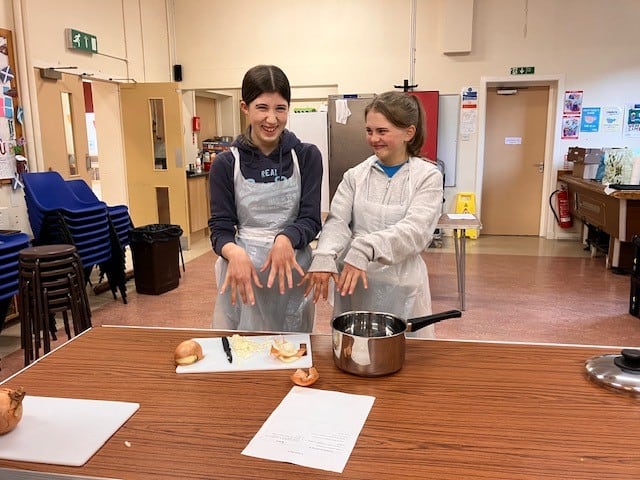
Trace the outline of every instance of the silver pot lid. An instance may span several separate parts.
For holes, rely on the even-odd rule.
[[[640,350],[636,349],[623,349],[620,355],[611,354],[593,357],[585,362],[585,367],[589,378],[596,383],[611,389],[628,393],[635,395],[640,395]]]

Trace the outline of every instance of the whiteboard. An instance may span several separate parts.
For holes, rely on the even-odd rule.
[[[456,182],[456,172],[458,136],[460,98],[459,94],[439,95],[438,135],[437,146],[437,158],[444,162],[445,186],[455,186]]]
[[[323,173],[321,189],[321,212],[329,212],[330,203],[329,192],[328,138],[327,117],[327,112],[310,112],[298,113],[292,112],[289,117],[287,128],[297,136],[302,142],[314,144],[318,147],[322,155]]]

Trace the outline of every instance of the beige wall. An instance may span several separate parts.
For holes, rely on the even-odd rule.
[[[293,85],[315,85],[338,84],[338,93],[379,92],[390,89],[410,77],[411,0],[377,0],[321,1],[282,0],[265,4],[249,0],[180,0],[176,13],[176,54],[185,71],[183,88],[237,88],[245,70],[256,63],[276,63],[286,71]],[[482,87],[489,79],[543,81],[551,78],[561,90],[584,90],[584,106],[602,106],[640,103],[636,85],[640,84],[640,52],[636,46],[637,21],[640,16],[640,3],[636,0],[475,0],[471,53],[449,55],[443,54],[441,38],[444,31],[444,2],[457,0],[416,0],[415,82],[421,90],[438,90],[443,94],[458,94],[466,86]],[[640,139],[622,137],[622,133],[608,134],[582,134],[579,140],[562,140],[558,123],[552,127],[548,165],[553,169],[547,178],[545,191],[549,191],[568,147],[577,144],[590,147],[625,146],[640,148]],[[457,191],[479,191],[483,142],[476,134],[459,140],[456,187],[447,189],[448,206]],[[514,66],[536,66],[536,75],[512,77],[509,70]]]
[[[80,2],[57,0],[53,8],[48,0],[0,1],[0,26],[23,35],[29,66],[73,65],[100,78],[134,78],[138,81],[169,81],[174,63],[183,65],[182,89],[236,89],[246,68],[258,63],[274,63],[284,67],[293,85],[329,86],[340,93],[384,91],[410,77],[410,40],[412,4],[416,5],[415,81],[420,89],[435,89],[444,94],[458,93],[465,86],[482,87],[488,79],[527,80],[554,78],[561,90],[584,90],[584,106],[606,106],[640,102],[636,87],[640,82],[640,52],[636,47],[637,20],[640,16],[640,3],[636,0],[474,0],[472,46],[469,54],[444,55],[440,39],[444,30],[443,0],[281,0],[267,3],[250,0],[90,0]],[[458,191],[477,191],[483,142],[473,135],[459,141],[456,187],[447,189],[448,199]],[[640,139],[626,138],[619,134],[583,134],[578,141],[560,140],[559,129],[554,127],[550,162],[555,170],[561,166],[568,145],[640,147]],[[68,52],[64,45],[64,28],[70,26],[97,35],[101,56]],[[510,66],[536,66],[536,75],[528,77],[509,77]],[[37,156],[38,128],[34,125],[31,153]],[[5,187],[0,188],[0,202],[7,205],[10,195]],[[14,9],[23,20],[14,22]],[[192,112],[195,106],[185,103],[185,109]]]
[[[87,74],[87,79],[121,82],[129,78],[139,82],[165,82],[171,80],[173,60],[172,26],[173,0],[87,0],[80,2],[69,0],[56,0],[55,4],[46,0],[2,0],[0,4],[0,27],[13,31],[18,67],[20,96],[25,108],[25,133],[30,170],[43,170],[42,152],[34,75],[34,67],[50,67],[73,66],[78,67],[64,72],[76,74]],[[104,173],[123,170],[124,158],[120,125],[109,125],[102,133],[108,136],[101,144],[110,146],[105,153],[101,167]],[[11,227],[30,232],[22,191],[12,191],[10,187],[1,186],[0,191],[0,206],[10,206]],[[65,28],[73,28],[95,35],[98,40],[98,54],[79,53],[66,49]],[[103,195],[107,195],[113,204],[126,201],[126,192],[122,191],[123,178],[117,187],[102,185]],[[113,104],[114,119],[119,118],[119,104]],[[118,102],[117,96],[111,100]]]

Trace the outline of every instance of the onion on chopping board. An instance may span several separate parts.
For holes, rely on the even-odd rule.
[[[13,430],[21,420],[23,411],[22,403],[25,393],[22,387],[17,388],[19,389],[0,388],[0,434],[5,434]]]
[[[205,357],[204,356],[201,345],[194,340],[187,340],[180,343],[176,348],[174,354],[174,360],[176,365],[190,365]]]

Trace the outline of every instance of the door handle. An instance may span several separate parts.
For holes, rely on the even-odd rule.
[[[544,171],[544,163],[542,162],[534,164],[533,165],[533,166],[538,168],[538,172],[541,173],[545,172]]]

